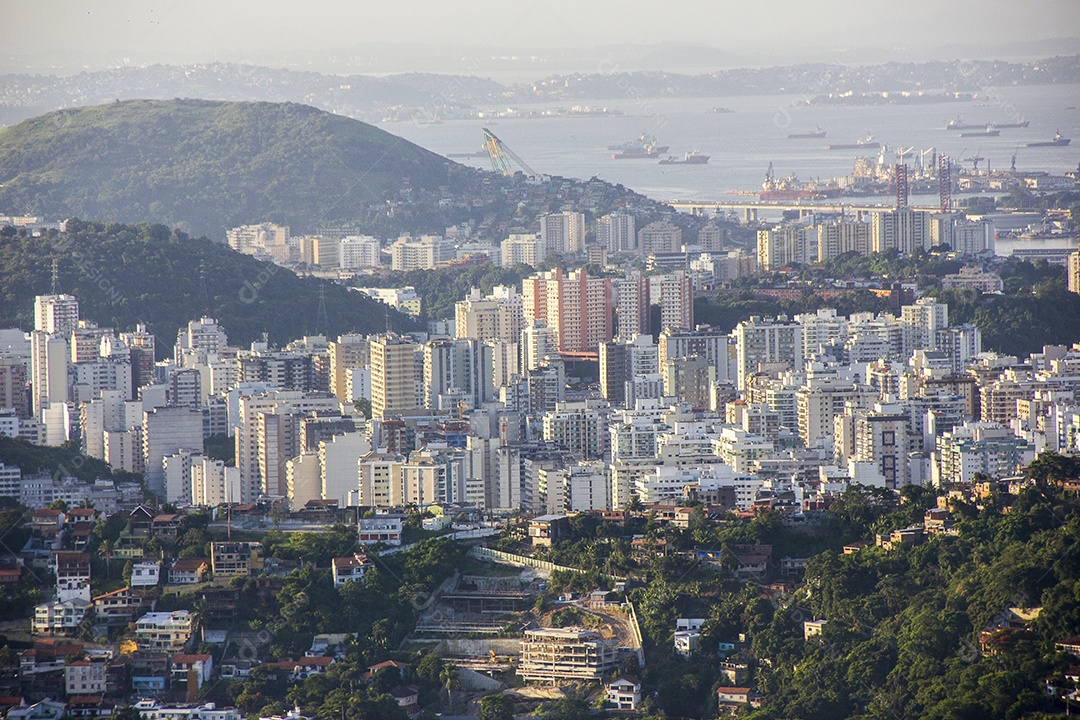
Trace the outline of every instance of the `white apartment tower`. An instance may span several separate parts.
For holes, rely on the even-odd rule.
[[[634,216],[624,212],[615,212],[602,217],[597,220],[597,243],[611,253],[632,252],[636,250],[636,229]]]
[[[585,235],[585,218],[583,213],[568,211],[545,215],[539,217],[539,237],[545,249],[546,254],[569,255],[579,253],[584,249]]]
[[[734,332],[737,346],[737,376],[739,389],[746,389],[745,381],[747,376],[757,371],[759,365],[763,363],[782,363],[795,370],[801,369],[803,362],[802,328],[798,323],[783,316],[776,318],[763,318],[759,316],[753,316],[749,320],[739,323]]]

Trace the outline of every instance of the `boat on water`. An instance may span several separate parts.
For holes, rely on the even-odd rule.
[[[811,132],[789,134],[788,139],[811,139],[824,138],[826,135],[826,131],[818,126]]]
[[[949,121],[946,126],[945,130],[976,130],[988,127],[986,123],[965,123],[962,116],[958,115],[957,117]]]
[[[837,185],[820,183],[814,181],[802,182],[793,174],[781,179],[774,178],[772,162],[770,164],[758,198],[763,201],[793,201],[807,199],[822,199],[839,197],[842,193],[842,188]]]
[[[668,151],[669,146],[659,146],[655,137],[644,131],[638,138],[622,143],[608,146],[608,150],[621,152],[655,150],[657,155]]]
[[[616,153],[612,153],[611,159],[647,159],[659,157],[663,151],[668,150],[666,145],[662,149],[656,146],[648,145],[642,148],[636,148],[626,149]]]
[[[1014,122],[992,122],[987,126],[992,129],[1023,128],[1029,127],[1029,121],[1022,118],[1018,121]]]
[[[674,156],[670,156],[660,160],[658,164],[665,165],[688,164],[707,164],[711,156],[700,154],[696,151],[686,152],[682,159]]]
[[[825,147],[829,150],[852,149],[879,149],[882,145],[872,138],[874,137],[868,134],[868,136],[853,143],[830,144]]]
[[[964,131],[960,132],[959,137],[996,137],[1000,135],[1000,130],[991,128],[989,125],[985,128],[977,131]]]
[[[1064,138],[1058,130],[1052,140],[1027,143],[1027,147],[1031,148],[1044,147],[1061,147],[1066,146],[1071,142],[1071,138]]]

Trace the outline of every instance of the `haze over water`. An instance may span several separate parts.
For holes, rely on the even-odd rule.
[[[582,105],[622,110],[624,116],[577,116],[451,120],[433,124],[406,122],[382,123],[380,127],[440,154],[481,150],[483,127],[488,127],[538,172],[580,178],[597,177],[624,185],[656,199],[734,200],[747,198],[731,194],[730,190],[759,191],[770,161],[778,178],[793,174],[804,180],[849,175],[857,157],[878,155],[866,150],[826,150],[828,143],[851,143],[869,134],[888,147],[885,163],[896,163],[898,147],[915,147],[904,160],[912,168],[920,150],[933,147],[955,160],[977,154],[988,159],[992,169],[1008,169],[1015,151],[1017,170],[1046,170],[1056,174],[1075,169],[1080,161],[1080,110],[1067,108],[1080,104],[1080,85],[995,88],[996,103],[964,102],[907,105],[807,106],[801,95],[789,95],[647,100],[640,104],[632,99],[582,100],[514,106],[523,111]],[[607,146],[633,139],[644,131],[654,135],[675,157],[692,150],[712,156],[707,165],[658,165],[658,159],[613,160]],[[945,131],[946,122],[960,114],[969,123],[1014,122],[1020,116],[1031,122],[1028,128],[1002,129],[999,137],[961,138],[958,131]],[[1025,143],[1048,140],[1058,131],[1074,140],[1068,147],[1028,148]],[[812,131],[817,125],[828,131],[824,139],[788,139],[788,134]],[[491,168],[487,157],[455,159],[477,167]],[[714,107],[729,108],[733,113],[708,113]]]

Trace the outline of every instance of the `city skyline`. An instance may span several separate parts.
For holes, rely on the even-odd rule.
[[[1066,0],[1041,0],[1035,3],[934,3],[924,0],[899,5],[883,2],[772,3],[767,6],[685,0],[666,5],[661,19],[655,7],[645,2],[573,4],[564,0],[509,4],[478,0],[450,5],[422,2],[377,7],[323,2],[298,6],[283,3],[119,2],[73,10],[71,5],[51,0],[37,4],[4,2],[2,13],[13,32],[0,61],[3,72],[74,72],[129,65],[223,62],[335,72],[383,73],[425,71],[524,80],[559,72],[595,72],[599,61],[618,62],[628,69],[663,69],[701,72],[727,67],[825,61],[850,63],[976,57],[1030,58],[1080,49],[1080,39],[1059,28],[1078,27],[1080,8]]]

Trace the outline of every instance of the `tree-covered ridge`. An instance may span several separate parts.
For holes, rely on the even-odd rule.
[[[217,318],[233,344],[244,347],[268,332],[270,343],[282,345],[298,337],[318,331],[329,336],[350,332],[372,333],[385,330],[388,323],[397,330],[413,329],[412,320],[383,304],[334,283],[296,275],[291,271],[237,252],[204,238],[194,239],[162,225],[102,223],[68,221],[65,233],[51,232],[41,237],[28,237],[9,228],[0,230],[0,327],[33,328],[34,296],[51,292],[51,261],[58,260],[60,290],[78,297],[81,317],[120,331],[133,330],[137,323],[143,323],[156,335],[159,354],[168,353],[179,328],[203,315]],[[319,322],[320,293],[324,293],[327,322]]]
[[[152,221],[176,226],[193,233],[221,237],[227,228],[253,222],[272,221],[312,229],[321,223],[360,218],[369,206],[380,205],[406,185],[415,190],[433,190],[475,172],[365,123],[293,103],[219,102],[179,99],[163,101],[137,100],[52,112],[0,131],[0,208],[12,213],[45,215],[50,218],[80,217],[127,222]]]
[[[114,471],[110,465],[99,459],[82,454],[76,443],[67,443],[62,446],[51,446],[35,445],[23,439],[0,435],[0,463],[10,467],[19,467],[26,476],[41,472],[63,477],[72,476],[88,483],[100,478],[115,478],[122,479],[133,476],[123,471]]]
[[[854,290],[840,296],[825,299],[816,291],[826,288],[829,278],[856,278],[881,282],[917,282],[922,293],[931,295],[948,304],[950,324],[974,323],[981,330],[984,349],[1025,358],[1030,353],[1040,352],[1045,345],[1069,345],[1080,340],[1080,294],[1067,292],[1064,268],[1041,260],[1031,261],[1011,259],[989,265],[987,269],[1000,275],[1003,281],[1002,294],[985,294],[973,289],[942,289],[941,278],[958,271],[965,264],[943,252],[919,252],[907,258],[893,250],[862,256],[852,252],[841,255],[820,266],[802,268],[798,278],[807,282],[799,298],[781,298],[764,296],[771,284],[768,279],[751,278],[738,282],[736,287],[720,291],[714,298],[698,298],[695,302],[695,321],[729,330],[753,315],[772,316],[814,312],[822,308],[835,308],[840,316],[858,312],[891,312],[888,301],[864,289]]]
[[[440,319],[454,318],[456,303],[466,298],[472,288],[479,288],[483,294],[490,294],[494,286],[501,285],[512,286],[520,293],[522,279],[532,274],[534,269],[523,265],[507,268],[488,263],[481,265],[462,268],[442,268],[390,273],[387,277],[359,276],[355,282],[359,287],[390,287],[413,286],[422,299],[423,318]]]
[[[992,718],[1036,718],[1065,709],[1046,697],[1044,681],[1051,679],[1062,685],[1064,670],[1080,662],[1054,650],[1054,642],[1080,634],[1080,503],[1074,494],[1042,481],[1013,496],[992,494],[975,503],[956,498],[946,501],[955,532],[928,535],[922,543],[890,550],[873,546],[874,535],[923,524],[925,512],[940,505],[935,491],[908,486],[898,499],[892,492],[855,486],[844,494],[820,523],[798,525],[776,512],[759,513],[753,520],[709,520],[697,513],[686,530],[640,518],[625,530],[579,516],[574,518],[572,537],[543,553],[555,562],[587,569],[586,575],[555,574],[551,592],[590,590],[604,572],[630,575],[636,587],[630,594],[642,625],[647,663],[639,672],[651,717],[716,717],[715,689],[732,683],[721,675],[718,642],[734,643],[738,648],[731,660],[748,664],[750,684],[763,695],[760,708],[739,715],[759,719],[804,720],[926,718],[949,720]],[[726,550],[758,543],[771,546],[774,564],[784,557],[810,558],[800,589],[783,591],[774,583],[792,579],[773,571],[764,578],[742,582],[734,578]],[[672,637],[678,617],[706,618],[698,650],[688,661],[673,655]],[[1076,462],[1045,455],[1033,467],[1031,478],[1077,476]],[[667,541],[667,555],[634,560],[625,532],[643,533],[646,541]],[[1042,609],[1026,628],[1005,628],[1008,608]],[[716,563],[698,561],[680,553],[696,549],[725,551]],[[804,638],[803,620],[826,620],[822,635]],[[843,548],[857,541],[870,541],[870,546],[846,555]]]

